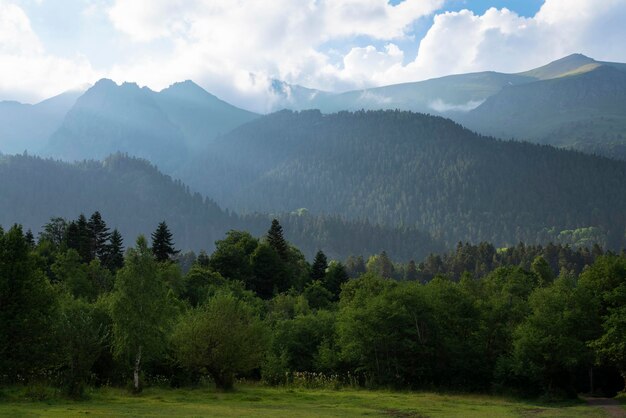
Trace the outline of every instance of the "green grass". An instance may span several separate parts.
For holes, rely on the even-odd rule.
[[[555,404],[545,404],[484,395],[460,395],[417,392],[395,392],[387,391],[347,390],[287,389],[248,385],[241,386],[233,393],[222,393],[209,389],[147,389],[139,396],[134,396],[121,389],[98,389],[90,393],[90,399],[85,401],[73,401],[58,399],[43,401],[23,401],[14,394],[5,391],[4,399],[0,404],[0,417],[121,417],[138,416],[161,417],[275,417],[279,416],[298,417],[352,417],[357,416],[380,417],[579,417],[606,417],[603,411],[578,402]]]

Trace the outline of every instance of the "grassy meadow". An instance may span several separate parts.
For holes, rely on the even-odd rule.
[[[40,391],[29,395],[23,390],[4,390],[0,404],[0,417],[123,417],[138,416],[161,417],[303,417],[465,417],[608,417],[604,410],[588,406],[582,401],[566,403],[544,403],[484,395],[442,394],[422,392],[398,392],[345,389],[339,390],[275,388],[245,384],[233,392],[224,393],[209,389],[167,389],[149,388],[137,397],[122,389],[104,388],[90,391],[88,400],[80,401],[65,400],[52,393],[45,394]],[[37,396],[48,399],[33,400]]]

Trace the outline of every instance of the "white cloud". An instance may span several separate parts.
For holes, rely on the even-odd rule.
[[[46,53],[38,36],[34,33],[29,19],[23,9],[12,3],[0,0],[0,98],[5,99],[19,99],[25,101],[36,101],[43,98],[49,97],[93,80],[97,76],[87,60],[79,56],[69,59],[59,58]]]
[[[429,108],[441,113],[453,111],[456,112],[468,112],[476,108],[485,101],[483,100],[471,100],[465,103],[459,104],[448,103],[443,100],[439,98],[428,104]]]
[[[142,56],[132,63],[118,66],[113,73],[115,77],[127,78],[134,75],[151,87],[159,89],[178,79],[192,78],[211,91],[239,104],[254,99],[254,110],[267,110],[257,106],[270,103],[272,98],[256,96],[260,94],[267,96],[266,89],[274,78],[315,88],[335,89],[373,84],[367,70],[382,71],[394,63],[401,63],[403,53],[392,43],[382,52],[374,51],[373,47],[353,48],[343,62],[334,62],[322,48],[325,42],[346,41],[358,36],[381,40],[390,40],[407,36],[411,24],[420,18],[432,13],[442,5],[445,0],[406,0],[395,6],[384,0],[274,0],[270,3],[256,0],[233,0],[226,2],[217,2],[210,0],[117,0],[109,11],[109,16],[115,27],[137,43],[153,44],[160,42],[170,43],[171,51],[167,56]],[[159,72],[151,71],[154,65],[158,66]]]
[[[523,71],[574,52],[580,52],[597,59],[626,61],[626,2],[622,0],[547,0],[535,17],[526,18],[506,9],[490,9],[480,16],[470,11],[442,12],[434,17],[432,26],[422,40],[412,40],[413,26],[418,19],[432,15],[445,5],[445,0],[405,0],[394,6],[386,0],[135,0],[86,1],[82,15],[84,19],[104,18],[108,28],[117,30],[112,40],[122,53],[90,53],[102,71],[96,71],[84,55],[61,57],[49,53],[33,29],[25,10],[15,5],[20,0],[0,0],[0,98],[43,98],[105,75],[119,82],[131,80],[158,90],[178,80],[192,79],[213,93],[240,106],[259,111],[269,110],[280,95],[273,96],[272,79],[280,79],[295,84],[326,90],[344,90],[419,80],[455,73],[488,70],[511,72]],[[100,45],[95,37],[94,42],[82,42],[96,50]],[[406,62],[415,53],[417,58]]]
[[[599,60],[610,60],[626,62],[626,24],[626,3],[622,0],[547,0],[534,17],[526,18],[506,9],[491,8],[479,16],[468,10],[441,13],[436,15],[432,26],[420,43],[416,59],[405,65],[390,64],[384,71],[378,70],[372,80],[378,83],[384,79],[386,84],[420,80],[452,74],[490,70],[505,72],[519,72],[539,66],[573,53],[582,53]]]

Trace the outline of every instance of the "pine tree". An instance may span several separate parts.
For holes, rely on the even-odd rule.
[[[102,261],[107,253],[107,242],[111,235],[107,226],[100,213],[96,210],[91,216],[87,225],[90,237],[91,251],[91,259],[96,258],[96,257]]]
[[[121,235],[117,229],[114,229],[110,236],[110,241],[106,247],[106,252],[103,259],[103,264],[113,273],[122,268],[124,264],[124,254],[123,239]]]
[[[283,260],[287,260],[288,250],[288,245],[283,235],[282,227],[277,219],[273,219],[271,226],[267,234],[267,241],[270,246],[274,249]]]
[[[155,232],[151,235],[152,239],[152,251],[157,261],[161,262],[170,261],[172,257],[179,253],[180,251],[175,249],[172,239],[173,236],[168,227],[165,221],[163,221],[158,226]]]
[[[310,276],[312,281],[318,280],[322,280],[326,274],[326,270],[328,267],[327,257],[325,255],[320,249],[316,255],[313,263],[311,268],[311,272]]]
[[[92,249],[91,234],[89,228],[88,222],[84,214],[81,214],[76,222],[78,246],[77,250],[82,259],[84,263],[89,263],[93,260]]]
[[[64,239],[67,249],[73,249],[78,252],[80,248],[80,234],[76,222],[72,221],[67,225]]]

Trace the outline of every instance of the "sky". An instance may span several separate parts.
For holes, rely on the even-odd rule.
[[[119,83],[129,81],[158,91],[177,81],[191,79],[213,94],[238,106],[261,112],[270,108],[275,98],[270,87],[274,79],[321,90],[340,91],[421,80],[457,73],[490,70],[505,72],[519,72],[539,66],[572,53],[582,53],[598,60],[626,62],[626,0],[110,0],[0,0],[0,99],[33,103],[71,89],[82,88],[102,78],[110,78]]]

